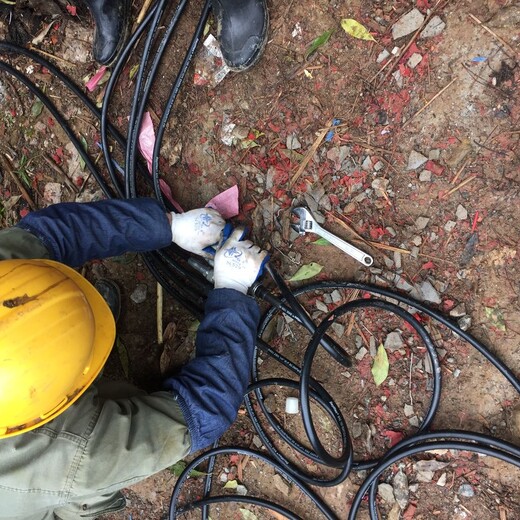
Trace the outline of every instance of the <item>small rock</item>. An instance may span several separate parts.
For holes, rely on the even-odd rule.
[[[365,347],[361,347],[355,356],[355,358],[359,361],[360,361],[364,358],[368,351]]]
[[[456,227],[457,223],[454,221],[448,220],[444,226],[445,231],[449,233]]]
[[[428,161],[428,158],[423,155],[415,150],[411,150],[410,154],[408,159],[407,170],[412,170],[417,169]]]
[[[452,309],[449,313],[450,316],[458,318],[466,315],[466,308],[464,303],[460,303]]]
[[[414,410],[412,405],[409,405],[407,403],[404,407],[404,412],[406,417],[410,417],[414,414]]]
[[[385,502],[389,504],[394,504],[395,500],[393,488],[390,484],[384,483],[382,483],[378,485],[378,494],[382,499]]]
[[[379,161],[377,161],[374,165],[373,167],[376,172],[377,172],[381,171],[384,167],[384,166],[383,162]]]
[[[419,181],[422,182],[430,182],[431,180],[432,173],[428,170],[424,170],[420,173],[419,177]]]
[[[233,137],[239,140],[243,140],[247,138],[249,134],[249,128],[245,126],[237,125],[232,129],[231,133],[232,137]]]
[[[471,318],[472,317],[466,316],[462,317],[458,320],[458,325],[463,331],[467,331],[471,326],[472,321]]]
[[[442,474],[439,478],[437,482],[437,485],[441,487],[443,487],[446,485],[447,479],[447,475],[446,473],[442,473]]]
[[[393,77],[396,83],[399,88],[402,88],[404,84],[403,82],[403,78],[400,70],[398,69],[392,73],[392,77]]]
[[[393,331],[388,334],[386,338],[384,343],[384,347],[391,352],[398,350],[403,347],[404,343],[401,334],[397,331]]]
[[[321,311],[324,312],[328,312],[328,307],[322,301],[318,300],[316,302],[316,308]]]
[[[420,39],[425,38],[431,38],[437,36],[442,33],[446,26],[445,22],[437,15],[433,16],[419,36]]]
[[[286,143],[286,148],[289,150],[296,150],[301,148],[301,144],[295,134],[291,134],[287,136]]]
[[[388,50],[384,49],[385,50],[381,51],[377,58],[376,62],[379,63],[383,62],[385,60],[390,56],[390,52]]]
[[[135,289],[130,296],[131,300],[136,304],[140,304],[146,301],[147,293],[147,285],[145,284],[138,284]]]
[[[474,496],[475,494],[474,488],[469,484],[462,484],[459,488],[457,493],[462,496],[467,497],[469,498]]]
[[[421,216],[422,217],[418,217],[415,222],[416,227],[418,230],[422,230],[425,229],[428,224],[430,220],[430,218]]]
[[[253,438],[253,444],[256,448],[260,448],[264,445],[263,444],[259,436],[258,435],[254,435]]]
[[[345,326],[339,323],[335,322],[331,325],[332,330],[333,330],[337,337],[341,338],[343,335],[345,331]]]
[[[351,430],[351,434],[353,438],[359,438],[362,434],[362,426],[360,423],[356,422],[357,423],[353,423]]]
[[[385,229],[392,237],[396,237],[397,233],[393,227],[388,226]]]
[[[409,418],[409,424],[414,427],[419,427],[419,420],[417,416],[414,416]]]
[[[341,293],[337,290],[334,290],[331,294],[331,296],[332,302],[337,303],[339,303],[342,299]]]
[[[406,509],[409,500],[409,496],[408,479],[405,473],[400,468],[393,479],[394,496],[401,509],[402,510]]]
[[[56,182],[49,182],[45,184],[44,189],[43,198],[48,205],[56,204],[61,202],[62,190],[61,184]]]
[[[283,496],[288,496],[288,495],[290,491],[290,486],[285,479],[278,474],[275,474],[273,478],[273,483],[276,489],[277,489],[282,492]]]
[[[410,292],[413,288],[413,286],[405,280],[402,276],[398,275],[396,275],[394,279],[394,281],[396,288],[401,289],[407,292]]]
[[[372,161],[370,156],[367,156],[364,160],[361,166],[363,170],[368,171],[370,171],[372,168]]]
[[[376,342],[374,336],[370,336],[369,345],[369,350],[371,357],[375,357],[377,353],[376,344]]]
[[[468,211],[460,204],[459,204],[456,210],[456,216],[458,220],[466,220],[468,217]]]
[[[441,300],[440,295],[430,282],[426,280],[422,282],[419,286],[425,301],[430,302],[436,304],[440,304]]]
[[[414,8],[414,9],[404,15],[393,25],[392,30],[392,36],[394,40],[396,40],[412,33],[420,28],[424,20],[424,16],[418,9]]]
[[[407,62],[408,67],[412,68],[410,69],[415,69],[415,68],[422,60],[422,55],[418,53],[413,53],[410,57]]]
[[[224,472],[223,471],[220,475],[219,479],[222,483],[226,483],[228,480],[228,475]]]
[[[236,495],[245,496],[248,494],[248,490],[244,485],[238,484],[235,490]]]
[[[400,270],[402,266],[402,257],[400,252],[396,251],[395,250],[393,255],[394,257],[394,262],[396,270]]]
[[[422,243],[422,238],[419,236],[415,236],[412,241],[412,243],[416,246],[420,246]]]
[[[440,155],[441,151],[440,149],[432,149],[431,151],[430,149],[428,156],[429,160],[433,160],[435,161],[440,159]]]
[[[388,179],[381,178],[377,178],[373,180],[371,185],[374,190],[377,197],[384,197],[387,193],[387,188],[389,183]]]

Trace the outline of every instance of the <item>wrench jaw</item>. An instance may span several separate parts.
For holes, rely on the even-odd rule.
[[[296,207],[291,210],[292,215],[300,219],[296,222],[291,223],[291,227],[297,232],[301,235],[303,235],[308,232],[313,232],[313,226],[314,220],[311,214],[306,208],[302,207]]]

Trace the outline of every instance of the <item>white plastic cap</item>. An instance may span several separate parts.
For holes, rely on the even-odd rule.
[[[287,397],[285,405],[285,412],[289,414],[297,414],[299,411],[299,402],[298,398],[294,397]]]

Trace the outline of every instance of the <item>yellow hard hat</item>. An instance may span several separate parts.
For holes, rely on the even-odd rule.
[[[18,260],[0,260],[0,438],[10,437],[41,426],[62,413],[84,393],[100,372],[111,350],[115,337],[115,322],[108,306],[101,296],[89,282],[72,268],[51,260]]]

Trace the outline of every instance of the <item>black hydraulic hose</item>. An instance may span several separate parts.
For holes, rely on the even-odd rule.
[[[134,96],[134,101],[129,126],[127,146],[127,162],[125,165],[126,174],[129,179],[134,179],[137,158],[138,140],[143,117],[152,86],[167,45],[169,42],[187,3],[187,0],[181,0],[177,6],[174,13],[169,22],[148,69],[146,80],[142,88],[141,68],[140,68]],[[135,183],[131,182],[130,184],[133,190],[130,195],[133,197],[137,196]],[[154,20],[150,33],[156,29],[155,21],[158,25],[160,20]],[[145,45],[145,56],[147,56],[148,49]],[[147,62],[143,60],[141,64],[144,70],[143,64]],[[162,7],[161,3],[158,10]]]
[[[316,331],[316,326],[303,307],[294,296],[279,273],[269,264],[267,264],[266,269],[273,279],[279,288],[285,300],[291,309],[299,318],[299,322],[305,326],[312,334]],[[328,337],[327,340],[321,342],[322,345],[329,354],[339,363],[346,367],[352,367],[352,361],[348,355],[332,338]]]
[[[413,444],[403,447],[396,445],[396,450],[382,459],[365,480],[356,493],[349,512],[348,520],[355,520],[363,498],[369,489],[379,478],[382,473],[391,466],[408,457],[427,451],[444,449],[468,451],[493,457],[520,468],[520,449],[514,445],[472,432],[465,432],[466,440],[441,440],[445,438],[457,438],[457,435],[452,436],[450,431],[431,432],[427,441],[421,443],[421,436],[417,436],[406,441],[414,441]],[[371,508],[371,520],[378,520],[377,511],[375,507],[375,493]]]
[[[169,511],[169,519],[174,520],[181,511],[178,506],[179,497],[183,486],[189,476],[191,471],[205,461],[219,455],[232,454],[238,454],[253,457],[261,460],[272,466],[314,503],[327,520],[337,520],[336,516],[319,496],[304,484],[298,480],[293,478],[280,463],[264,454],[247,448],[233,447],[218,447],[205,452],[198,456],[188,464],[178,479],[173,490]],[[253,497],[245,497],[229,496],[226,501],[230,502],[239,501],[246,501]],[[198,508],[209,504],[209,498],[205,498],[197,504]],[[187,511],[184,507],[182,512]],[[271,507],[267,505],[264,507]]]
[[[0,61],[0,69],[10,74],[27,87],[43,104],[49,111],[61,127],[77,149],[79,154],[107,197],[111,198],[114,196],[112,191],[99,172],[96,166],[79,141],[67,122],[63,117],[49,98],[33,83],[23,74],[5,62]]]
[[[165,130],[174,104],[179,92],[186,73],[190,65],[198,44],[202,36],[211,7],[211,0],[206,0],[193,37],[189,46],[187,53],[181,66],[177,77],[173,84],[171,91],[156,131],[156,137],[152,157],[152,175],[155,194],[158,201],[165,205],[160,186],[159,171],[159,159],[160,151]]]

